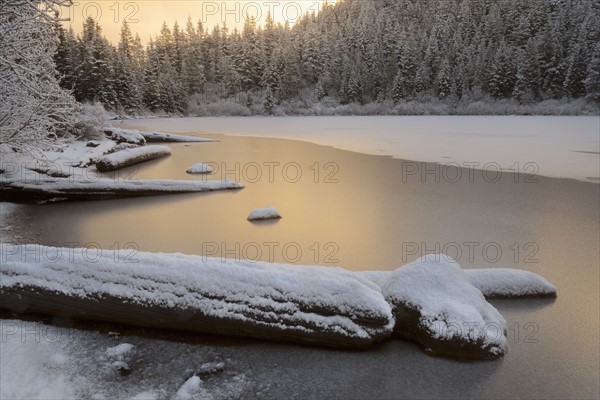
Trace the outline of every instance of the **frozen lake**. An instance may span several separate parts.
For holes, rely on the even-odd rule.
[[[545,176],[599,181],[600,177],[600,117],[563,117],[443,116],[413,117],[375,116],[371,117],[255,117],[187,118],[126,121],[125,126],[138,126],[146,130],[165,130],[171,132],[199,132],[295,139],[368,154],[393,156],[398,159],[457,164],[461,166],[501,168],[515,172],[539,174]]]
[[[61,246],[94,244],[106,248],[131,246],[146,251],[177,252],[269,261],[342,266],[355,270],[391,270],[428,252],[443,251],[456,258],[465,267],[512,267],[542,274],[559,287],[557,300],[508,300],[492,302],[508,321],[509,354],[501,360],[474,363],[429,357],[415,344],[395,340],[367,352],[350,352],[252,341],[124,330],[120,340],[105,335],[113,326],[75,335],[56,344],[70,362],[55,367],[64,372],[66,385],[87,397],[100,393],[109,398],[125,393],[133,395],[150,389],[171,394],[200,362],[224,361],[227,372],[206,381],[217,398],[227,398],[227,390],[242,398],[257,395],[268,398],[598,398],[599,333],[600,185],[581,177],[594,176],[589,169],[598,159],[597,138],[591,132],[598,119],[578,118],[532,119],[538,127],[555,128],[547,143],[538,145],[554,154],[553,169],[567,158],[583,173],[578,181],[510,173],[438,166],[364,154],[386,148],[384,141],[390,139],[390,156],[418,159],[430,149],[447,149],[433,158],[452,157],[455,162],[494,162],[508,166],[528,159],[510,159],[510,146],[499,148],[496,158],[493,146],[465,146],[465,139],[443,147],[437,140],[442,133],[426,134],[434,125],[421,127],[420,134],[407,133],[393,141],[383,127],[418,125],[415,118],[342,118],[225,118],[130,121],[130,125],[177,133],[188,132],[222,140],[216,143],[172,144],[173,156],[119,172],[119,176],[134,179],[205,179],[185,174],[190,166],[201,161],[216,167],[209,179],[234,178],[247,186],[240,192],[73,203],[20,206],[4,224],[3,240]],[[137,348],[131,376],[114,378],[111,374],[98,374],[90,366],[104,349],[122,342],[133,343]],[[492,130],[482,135],[493,143],[500,139],[501,126],[525,126],[519,118],[474,118]],[[245,220],[251,210],[272,205],[279,208],[284,218],[277,222],[253,224]],[[440,129],[471,118],[432,118]],[[535,131],[521,145],[531,149],[545,134]],[[243,136],[288,136],[297,133],[303,142]],[[546,153],[533,157],[543,175]],[[354,152],[309,143],[322,141]],[[568,131],[575,132],[573,141],[563,136]],[[405,148],[416,153],[394,153]],[[303,130],[314,137],[300,137]],[[340,124],[336,135],[333,121]],[[508,135],[513,144],[520,140]]]

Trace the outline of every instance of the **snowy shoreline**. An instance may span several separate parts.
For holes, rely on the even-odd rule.
[[[0,199],[4,200],[28,202],[41,202],[97,200],[125,197],[150,196],[169,194],[194,193],[222,190],[236,190],[243,189],[245,185],[225,179],[221,181],[193,180],[150,180],[122,179],[117,176],[108,178],[100,173],[119,171],[123,168],[170,155],[172,150],[167,146],[161,145],[146,146],[146,137],[138,131],[127,131],[115,128],[106,128],[105,133],[108,137],[101,140],[61,140],[51,149],[40,150],[38,155],[11,153],[4,154],[0,168]],[[153,141],[198,142],[211,142],[215,140],[152,132],[149,136]]]

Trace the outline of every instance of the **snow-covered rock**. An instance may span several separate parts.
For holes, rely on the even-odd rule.
[[[280,213],[277,208],[271,207],[262,208],[253,210],[247,217],[248,221],[259,221],[270,220],[281,219],[282,217]]]
[[[443,255],[427,255],[419,260],[399,268],[380,284],[383,294],[394,310],[396,325],[394,331],[402,337],[418,341],[426,350],[435,354],[480,359],[500,357],[507,352],[506,336],[507,324],[499,312],[486,301],[482,293],[468,281],[460,266]]]
[[[138,132],[143,136],[147,142],[156,142],[175,143],[179,142],[180,143],[205,142],[218,142],[218,140],[204,138],[171,134],[167,133],[157,132]]]
[[[102,357],[106,364],[109,369],[120,372],[123,375],[127,375],[131,373],[131,369],[128,363],[132,352],[134,349],[134,345],[127,343],[123,343],[116,346],[106,349]]]
[[[124,259],[117,251],[85,249],[56,248],[34,245],[3,245],[0,249],[0,308],[21,312],[43,313],[66,318],[84,318],[149,327],[174,329],[353,348],[364,348],[391,335],[394,324],[391,308],[375,284],[351,272],[339,268],[298,266],[232,261],[179,254],[135,253],[132,260]]]
[[[189,174],[209,174],[213,172],[213,168],[210,165],[202,163],[198,163],[193,165],[186,171]]]
[[[107,172],[116,170],[143,162],[171,155],[171,149],[166,146],[144,146],[135,148],[122,150],[117,152],[100,157],[96,161],[96,168],[101,172]]]

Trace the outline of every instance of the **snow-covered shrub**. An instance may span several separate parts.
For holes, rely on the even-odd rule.
[[[92,104],[87,103],[82,105],[81,110],[77,117],[77,121],[74,126],[74,134],[79,138],[86,140],[100,139],[104,137],[102,130],[108,119],[108,115],[101,103],[97,102]]]

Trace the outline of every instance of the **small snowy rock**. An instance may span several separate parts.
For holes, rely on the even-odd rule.
[[[195,164],[186,171],[189,174],[209,174],[213,172],[213,168],[210,165],[202,163],[198,163],[196,164]]]
[[[250,213],[248,217],[248,221],[261,221],[270,220],[281,219],[282,217],[278,210],[273,207],[268,207],[266,208],[256,209]]]

